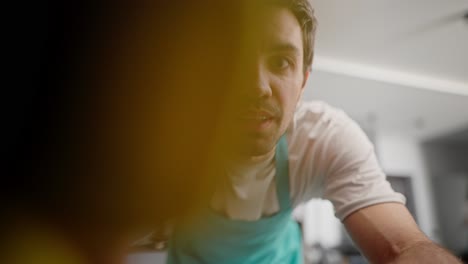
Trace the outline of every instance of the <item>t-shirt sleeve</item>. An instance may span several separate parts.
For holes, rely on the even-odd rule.
[[[331,201],[334,206],[336,216],[342,221],[352,213],[362,208],[381,203],[394,202],[405,204],[406,200],[403,195],[394,191],[387,180],[377,160],[373,145],[359,126],[345,114],[339,116],[339,122],[331,127],[323,140],[324,147],[323,152],[326,162],[324,171],[323,186],[323,198]]]

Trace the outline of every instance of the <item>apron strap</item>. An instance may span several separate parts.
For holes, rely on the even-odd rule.
[[[276,174],[275,179],[278,199],[281,211],[282,210],[291,208],[291,205],[289,189],[289,168],[288,151],[288,147],[286,137],[286,135],[282,135],[277,145],[276,150],[275,156],[276,170]]]

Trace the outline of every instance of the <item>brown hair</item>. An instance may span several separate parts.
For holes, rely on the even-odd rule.
[[[276,4],[288,8],[294,15],[298,21],[300,25],[302,31],[304,54],[303,65],[304,63],[304,72],[311,70],[312,60],[313,62],[315,36],[317,24],[316,18],[314,14],[314,10],[309,0],[270,0],[269,3]]]

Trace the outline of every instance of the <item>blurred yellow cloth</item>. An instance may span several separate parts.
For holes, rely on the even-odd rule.
[[[36,227],[27,227],[11,235],[6,239],[6,243],[2,247],[2,251],[4,251],[0,256],[0,263],[19,264],[81,264],[86,263],[83,256],[81,256],[75,248],[62,237],[54,232],[53,231]]]

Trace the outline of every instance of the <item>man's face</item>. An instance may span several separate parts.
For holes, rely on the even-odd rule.
[[[239,89],[241,98],[241,107],[235,111],[236,115],[235,124],[243,147],[242,152],[250,156],[255,156],[265,154],[272,150],[280,137],[286,130],[292,119],[303,89],[306,77],[303,65],[303,44],[301,28],[295,16],[286,8],[270,6],[254,21],[258,21],[247,38],[248,44],[245,53],[247,59],[243,60],[239,72],[243,77],[245,81]]]

